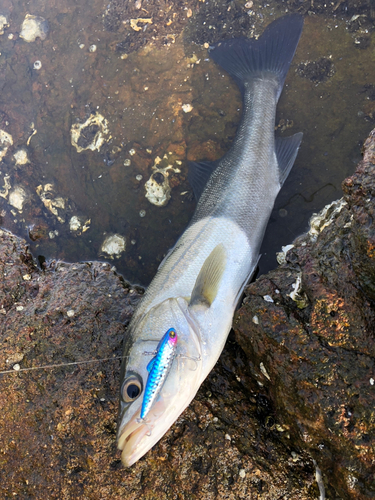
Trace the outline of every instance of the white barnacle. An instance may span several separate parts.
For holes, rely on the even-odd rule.
[[[4,178],[4,182],[3,189],[0,190],[0,196],[6,199],[8,196],[10,188],[11,190],[11,185],[9,181],[10,177],[9,175],[5,175]]]
[[[318,235],[335,220],[341,211],[348,203],[342,198],[327,205],[317,214],[313,214],[310,220],[310,229],[308,233],[313,241],[317,240]]]
[[[193,110],[193,106],[190,104],[183,104],[182,106],[182,110],[186,113],[188,113],[192,111]]]
[[[298,273],[297,277],[296,282],[291,285],[293,289],[294,290],[287,295],[297,304],[297,305],[299,309],[303,309],[308,306],[308,301],[307,296],[303,293],[302,288],[302,273]]]
[[[13,140],[11,135],[3,130],[0,129],[0,161],[4,158],[9,148],[9,147],[13,145]]]
[[[264,297],[263,295],[263,299],[267,302],[273,303],[274,301],[270,295],[265,295]]]
[[[100,255],[105,255],[112,259],[120,257],[121,253],[125,251],[126,245],[126,241],[124,237],[118,234],[112,234],[107,236],[102,244],[100,251]]]
[[[27,155],[27,151],[23,148],[22,148],[15,152],[13,156],[16,165],[21,165],[19,166],[25,165],[29,163],[29,160]]]
[[[291,245],[282,246],[281,251],[281,252],[276,253],[276,258],[279,265],[285,264],[286,262],[286,256],[290,249],[294,248],[294,245],[290,244]]]
[[[39,37],[42,41],[46,38],[49,28],[48,23],[43,17],[27,14],[21,27],[20,37],[24,39],[27,43],[34,42]]]
[[[157,156],[154,161],[154,164],[152,168],[153,172],[148,180],[145,184],[146,194],[145,196],[151,204],[161,207],[167,205],[167,204],[171,197],[171,188],[169,184],[169,172],[180,173],[180,169],[169,164],[165,167],[158,166],[163,161]],[[163,159],[168,159],[168,155],[164,155]]]
[[[7,19],[4,15],[0,15],[0,35],[2,35],[4,34],[4,30],[9,27],[9,24]]]
[[[91,114],[89,118],[82,124],[78,123],[73,124],[71,128],[71,143],[79,153],[85,150],[100,151],[101,147],[112,138],[109,133],[108,122],[100,113],[96,112],[95,114]]]
[[[168,175],[162,168],[161,170],[157,170],[152,174],[148,180],[145,185],[146,193],[146,197],[149,201],[151,203],[157,206],[165,206],[168,202],[171,197],[170,193],[171,190],[168,179]]]
[[[55,196],[55,189],[53,184],[49,183],[37,186],[36,192],[46,208],[54,215],[56,216],[57,220],[61,223],[65,222],[64,212],[66,204],[66,200],[60,196]]]
[[[24,203],[27,199],[27,195],[25,190],[23,187],[19,186],[15,186],[13,190],[9,193],[9,196],[8,201],[10,205],[14,207],[20,212],[22,212]]]
[[[262,361],[260,364],[260,369],[263,375],[270,381],[271,381],[271,379]]]

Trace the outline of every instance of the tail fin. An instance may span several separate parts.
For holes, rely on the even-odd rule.
[[[268,25],[264,32],[258,40],[242,38],[228,40],[216,43],[209,51],[211,58],[225,69],[236,81],[243,93],[245,83],[255,78],[267,78],[267,72],[277,76],[279,84],[278,89],[278,97],[280,96],[289,67],[297,47],[303,26],[303,18],[297,14],[291,14],[280,18]]]

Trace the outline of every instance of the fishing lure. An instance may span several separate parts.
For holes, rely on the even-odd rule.
[[[147,368],[149,373],[145,389],[140,415],[140,420],[143,421],[149,412],[160,392],[171,367],[174,358],[177,345],[177,332],[172,328],[167,331],[158,344],[155,357],[148,363]]]

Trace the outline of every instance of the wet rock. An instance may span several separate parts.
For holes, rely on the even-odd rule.
[[[317,84],[318,83],[323,82],[330,78],[335,74],[335,70],[333,62],[329,57],[323,57],[317,61],[308,61],[300,63],[296,71],[299,76],[306,78]]]
[[[235,331],[242,348],[230,337],[224,352],[192,403],[156,446],[130,469],[123,470],[115,444],[119,373],[122,339],[133,310],[141,292],[117,276],[111,265],[97,262],[74,264],[46,262],[39,256],[42,270],[37,267],[24,241],[5,231],[0,232],[0,389],[1,468],[0,498],[79,498],[111,500],[115,498],[138,499],[217,499],[312,500],[320,496],[315,474],[324,484],[328,498],[365,499],[374,495],[374,386],[375,372],[374,253],[375,131],[366,144],[364,157],[355,174],[344,183],[344,201],[333,205],[315,218],[314,231],[296,241],[291,249],[284,248],[284,265],[247,288],[245,304],[235,315]]]
[[[44,499],[79,498],[110,500],[117,498],[163,500],[175,498],[177,490],[180,499],[264,499],[310,500],[318,496],[314,465],[309,455],[290,441],[277,425],[278,417],[270,400],[254,381],[243,352],[231,338],[220,361],[204,384],[193,402],[164,437],[143,459],[126,471],[122,466],[115,442],[119,373],[122,339],[133,310],[140,296],[140,290],[132,287],[115,273],[111,265],[96,262],[73,264],[40,261],[44,270],[37,268],[24,241],[3,230],[0,235],[0,386],[1,471],[0,497]]]
[[[375,313],[374,309],[375,287],[375,130],[364,145],[364,156],[355,173],[343,182],[344,198],[328,207],[313,219],[312,230],[295,241],[294,246],[283,252],[285,263],[279,268],[260,278],[246,289],[246,297],[235,321],[236,338],[246,353],[251,369],[275,408],[280,424],[288,430],[293,444],[298,445],[313,456],[322,474],[322,479],[330,498],[355,499],[367,499],[375,496],[375,337]],[[269,376],[265,376],[262,364]],[[273,301],[264,300],[269,296]]]
[[[368,29],[373,26],[372,22],[375,18],[375,17],[372,5],[368,0],[357,0],[354,2],[350,0],[339,0],[336,2],[327,2],[324,0],[286,0],[286,4],[291,12],[297,12],[311,15],[318,14],[322,14],[333,17],[338,16],[349,17],[348,23],[349,27],[353,26],[353,29],[357,29],[358,26]]]
[[[119,32],[120,40],[114,44],[115,50],[120,53],[126,55],[139,49],[145,45],[151,43],[158,46],[163,45],[168,45],[175,42],[177,36],[182,32],[193,12],[197,11],[200,5],[199,0],[163,0],[162,4],[159,0],[149,0],[145,2],[134,1],[124,2],[117,0],[112,0],[106,5],[103,17],[103,23],[105,30],[116,33]]]
[[[253,22],[253,17],[241,2],[231,2],[229,6],[225,0],[215,0],[215,1],[201,3],[199,11],[190,20],[184,34],[184,41],[188,49],[190,42],[201,44],[207,43],[209,44],[225,38],[231,38],[235,36],[249,36]]]
[[[28,227],[28,235],[31,240],[32,241],[36,241],[42,239],[47,239],[48,237],[48,233],[50,229],[47,223],[43,220],[38,220],[38,221],[32,224]]]

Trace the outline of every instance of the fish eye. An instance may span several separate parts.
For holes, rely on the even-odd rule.
[[[122,392],[122,396],[124,401],[130,403],[128,402],[132,402],[138,398],[142,391],[142,384],[138,377],[137,377],[133,375],[126,379],[123,385]]]
[[[169,337],[173,339],[174,337],[175,339],[176,333],[172,328],[171,331],[169,333]]]

